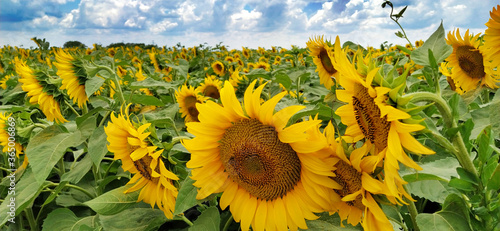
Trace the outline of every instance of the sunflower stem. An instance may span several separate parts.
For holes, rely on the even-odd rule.
[[[409,97],[413,102],[428,101],[435,103],[436,106],[442,116],[445,126],[449,129],[458,129],[457,123],[453,118],[451,109],[446,102],[441,96],[434,93],[428,92],[417,92],[411,93],[402,97]],[[452,138],[452,144],[457,148],[457,152],[454,153],[460,164],[464,168],[475,176],[478,177],[477,171],[471,159],[468,151],[465,145],[460,132],[457,132]]]
[[[405,31],[401,25],[398,21],[399,18],[393,18],[393,6],[392,4],[388,4],[391,8],[390,18],[401,28],[403,35],[403,37],[407,40],[410,45],[413,51],[414,48],[413,45],[409,39],[408,38]]]
[[[223,231],[227,231],[233,220],[233,218],[232,213],[226,222],[224,226]]]
[[[100,70],[105,70],[111,74],[112,76],[113,74],[113,79],[111,79],[115,84],[119,97],[123,104],[125,104],[126,103],[121,86],[119,82],[119,78],[115,71],[112,69],[106,66],[104,66],[98,65],[98,68],[102,69]]]
[[[70,104],[65,100],[64,99],[64,103],[70,108],[73,113],[77,115],[77,117],[80,117],[80,114],[75,110],[71,104]]]
[[[178,216],[182,219],[180,220],[182,220],[190,226],[193,226],[193,224],[188,218],[183,215]]]
[[[407,205],[409,213],[410,213],[411,220],[413,224],[413,230],[418,231],[420,230],[417,224],[416,219],[418,212],[415,204],[414,201],[410,200],[406,200],[408,201],[408,205]],[[404,188],[409,194],[410,192],[408,188],[407,185],[403,185]]]
[[[24,211],[30,227],[32,231],[37,231],[39,230],[39,226],[38,226],[34,217],[33,211],[31,207],[24,210]]]

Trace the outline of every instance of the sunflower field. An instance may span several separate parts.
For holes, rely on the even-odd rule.
[[[442,23],[428,39],[410,42],[403,28],[395,34],[409,42],[406,46],[383,43],[378,47],[363,47],[333,35],[313,36],[301,46],[250,49],[246,47],[230,50],[223,45],[186,47],[130,46],[103,46],[63,48],[50,47],[47,41],[33,38],[36,48],[29,49],[7,46],[0,48],[0,230],[7,230],[254,230],[464,230],[500,230],[500,83],[500,5],[492,9],[485,32],[476,34],[461,30],[445,31]],[[390,16],[397,24],[405,9],[396,14],[391,11]],[[392,2],[386,1],[382,6],[392,7]]]

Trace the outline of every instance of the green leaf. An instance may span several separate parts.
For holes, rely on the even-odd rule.
[[[90,98],[90,96],[94,94],[97,90],[98,91],[105,81],[105,79],[97,76],[94,76],[86,81],[85,84],[85,91],[86,95]]]
[[[174,213],[174,216],[182,213],[188,209],[196,205],[197,205],[196,194],[197,196],[197,188],[192,183],[196,182],[189,177],[185,177],[187,178],[181,183],[176,201]]]
[[[475,188],[474,184],[473,184],[470,182],[459,178],[455,178],[453,177],[449,182],[449,186],[460,190],[467,191],[473,191]]]
[[[452,193],[458,193],[457,190],[448,186],[448,183],[442,181],[434,180],[426,180],[420,181],[412,182],[408,184],[409,192],[414,195],[423,198],[439,203],[443,203],[447,196]]]
[[[164,106],[165,104],[159,99],[153,96],[147,95],[139,95],[136,94],[132,95],[132,100],[131,98],[132,103],[140,104],[143,105],[160,106]]]
[[[52,170],[55,165],[64,154],[67,148],[78,146],[81,142],[81,134],[78,130],[72,133],[64,133],[57,125],[53,125],[46,128],[32,138],[27,146],[26,153],[29,159],[34,172],[36,172],[35,177],[36,181],[40,184],[43,183]]]
[[[287,90],[290,90],[292,83],[292,81],[288,75],[282,72],[279,72],[274,76],[275,80],[277,83],[281,83]]]
[[[76,184],[88,173],[92,166],[92,161],[90,155],[86,154],[81,161],[77,162],[73,168],[69,171],[62,175],[61,180],[62,181],[68,181],[74,184]]]
[[[146,121],[156,124],[164,123],[171,124],[171,122],[175,117],[179,109],[178,104],[172,104],[158,110],[151,111],[143,114]]]
[[[333,112],[332,108],[329,107],[321,103],[319,103],[315,105],[307,105],[305,109],[302,110],[297,113],[290,119],[289,123],[292,123],[305,116],[314,116],[317,114],[320,116],[328,118],[338,118],[338,116]]]
[[[158,230],[158,227],[167,221],[167,219],[162,211],[158,209],[153,209],[150,207],[146,208],[132,208],[125,210],[113,215],[100,215],[100,223],[104,230],[116,230],[139,231],[143,231]]]
[[[500,188],[500,165],[497,165],[497,167],[493,173],[491,178],[490,179],[487,184],[487,188],[489,189],[498,191]]]
[[[461,179],[470,183],[474,185],[477,185],[479,181],[479,179],[474,175],[463,168],[461,167],[459,167],[456,169]]]
[[[308,227],[307,231],[358,231],[363,230],[360,225],[359,225],[355,227],[349,224],[345,224],[347,222],[344,222],[344,223],[345,227],[342,227],[340,218],[337,213],[333,215],[329,215],[328,213],[322,213],[318,219],[314,220],[306,220],[306,223]],[[302,230],[304,229],[300,229],[298,230]]]
[[[78,129],[81,133],[82,139],[87,139],[93,132],[96,128],[97,118],[96,116],[91,116],[82,121],[79,122],[78,117],[76,120]]]
[[[11,200],[14,200],[15,207],[15,216],[19,215],[26,207],[32,203],[41,191],[43,184],[39,184],[35,179],[35,175],[30,167],[28,167],[23,174],[20,180],[16,182],[15,189],[7,191],[15,193],[7,194],[4,200],[0,206],[0,228],[11,218],[10,212],[11,212],[10,208],[13,206],[10,206]],[[30,162],[31,165],[31,159]]]
[[[126,186],[123,186],[112,190],[105,193],[95,198],[83,203],[88,206],[97,213],[101,215],[113,215],[119,213],[127,208],[131,205],[137,203],[137,200],[140,190],[125,194],[124,191],[130,188],[131,184]]]
[[[189,62],[183,59],[178,59],[178,65],[177,65],[170,63],[166,63],[163,65],[171,67],[175,70],[178,71],[179,75],[183,77],[185,80],[187,77],[187,76],[189,68]]]
[[[106,144],[107,144],[107,136],[105,132],[104,133],[104,128],[105,127],[101,126],[94,130],[89,139],[88,148],[88,154],[90,157],[95,166],[99,166],[99,165],[101,161],[107,153],[108,151]]]
[[[416,218],[420,230],[439,230],[462,231],[468,231],[472,230],[469,221],[469,216],[467,210],[467,206],[460,196],[456,194],[450,194],[446,199],[443,205],[443,209],[440,211],[433,214],[429,214],[423,213],[418,214]]]
[[[459,177],[455,169],[460,166],[456,158],[449,157],[437,160],[419,164],[424,170],[418,171],[408,168],[405,169],[399,172],[403,179],[409,182],[413,182],[423,180],[434,180],[449,181],[452,176]]]
[[[417,64],[425,66],[431,66],[428,53],[429,49],[431,50],[437,63],[441,62],[445,59],[452,53],[452,49],[450,45],[446,44],[445,37],[445,31],[443,27],[442,22],[437,30],[426,40],[422,46],[413,51],[411,55],[411,59]]]
[[[480,134],[477,139],[478,145],[478,154],[479,160],[483,163],[485,163],[491,156],[494,150],[493,149],[491,145],[495,146],[494,145],[494,140],[492,135],[491,137],[491,127],[488,127],[482,131]]]
[[[188,230],[190,231],[207,230],[207,231],[212,230],[219,230],[220,228],[220,216],[219,211],[216,207],[212,206],[203,211],[199,217],[193,222],[193,226],[191,226]]]
[[[171,83],[168,83],[164,81],[158,81],[151,78],[146,78],[145,80],[141,81],[132,82],[130,85],[131,90],[132,89],[149,88],[155,88],[160,87],[158,88],[172,89],[170,88],[175,89],[176,87],[176,85]]]
[[[93,228],[97,228],[95,220],[96,218],[95,216],[91,216],[82,218],[78,218],[70,209],[64,208],[58,208],[48,214],[46,219],[44,221],[42,227],[42,231],[50,231],[54,230],[63,231],[83,230],[87,227]]]

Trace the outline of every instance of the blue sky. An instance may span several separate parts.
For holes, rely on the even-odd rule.
[[[349,40],[364,46],[378,46],[385,41],[395,44],[406,44],[405,40],[398,38],[394,33],[400,28],[389,18],[390,8],[381,8],[382,0],[336,0],[332,1],[294,0],[279,1],[275,0],[189,0],[185,1],[171,0],[166,1],[158,0],[0,0],[0,46],[9,45],[29,48],[35,45],[31,37],[45,38],[53,46],[61,46],[67,41],[79,41],[89,46],[95,43],[105,46],[117,42],[130,42],[173,46],[178,43],[187,46],[193,46],[205,43],[212,47],[221,42],[231,48],[239,49],[243,46],[252,48],[278,46],[289,48],[292,44],[303,48],[311,36],[320,35],[333,39],[339,35],[342,42]],[[408,4],[408,9],[400,20],[411,41],[428,38],[439,25],[442,19],[446,32],[459,27],[464,34],[466,28],[475,33],[484,32],[490,11],[500,2],[491,0],[478,1],[472,0],[392,0],[397,12]]]

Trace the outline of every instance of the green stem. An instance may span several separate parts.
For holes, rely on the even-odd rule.
[[[182,220],[190,226],[193,226],[193,223],[183,215],[178,216],[182,219],[180,220]]]
[[[419,231],[420,230],[417,224],[416,219],[418,212],[414,202],[411,200],[407,200],[408,204],[407,206],[408,208],[409,214],[410,212],[410,217],[412,221],[414,230],[417,231]],[[408,189],[407,185],[403,185],[404,189],[409,193],[410,192]]]
[[[36,231],[40,230],[35,220],[32,208],[31,207],[24,210],[26,217],[30,226],[31,230]]]
[[[126,103],[121,86],[119,82],[120,82],[119,78],[115,71],[112,69],[106,66],[101,66],[99,65],[98,67],[103,70],[105,70],[109,72],[109,73],[113,75],[113,79],[111,79],[115,84],[117,92],[121,101],[125,104]]]
[[[100,122],[98,126],[99,127],[103,126],[104,122],[105,122],[107,117],[113,112],[111,111],[107,111],[107,112]]]
[[[88,112],[88,108],[87,103],[84,103],[83,105],[82,112],[83,114],[87,114]]]
[[[452,112],[446,101],[440,96],[434,93],[428,92],[416,92],[405,95],[404,98],[409,97],[413,102],[428,101],[433,102],[436,106],[440,113],[447,128],[457,128],[456,121],[453,119]],[[460,132],[457,132],[455,136],[452,137],[452,142],[455,147],[459,149],[455,153],[455,154],[461,166],[471,173],[475,176],[478,177],[477,171],[471,159],[463,141],[462,137]]]
[[[233,220],[233,218],[232,213],[231,215],[226,222],[224,226],[223,231],[227,231]]]
[[[81,186],[73,185],[68,183],[64,186],[66,187],[76,189],[82,192],[91,198],[94,198],[95,196],[86,190],[80,187]],[[49,186],[54,187],[54,186],[56,187],[60,184],[58,183],[50,183],[52,184],[48,184],[47,187]]]
[[[408,38],[405,32],[405,31],[398,21],[398,20],[393,18],[393,6],[391,5],[390,4],[391,8],[390,18],[397,23],[397,24],[401,29],[403,33],[404,37],[408,42],[410,45],[413,51],[414,48],[413,45],[409,39]]]
[[[75,110],[71,104],[69,104],[65,99],[64,102],[71,110],[71,111],[79,117],[80,117],[80,114]]]
[[[399,225],[404,231],[408,231],[408,228],[401,222],[389,216],[388,215],[388,219]]]
[[[59,165],[60,165],[59,167],[61,176],[62,178],[62,176],[65,172],[65,168],[64,159],[61,157],[59,160]]]
[[[458,151],[449,140],[442,136],[441,134],[430,131],[431,134],[435,140],[433,140],[440,144],[443,148],[449,151],[450,151],[456,155],[457,155]]]

